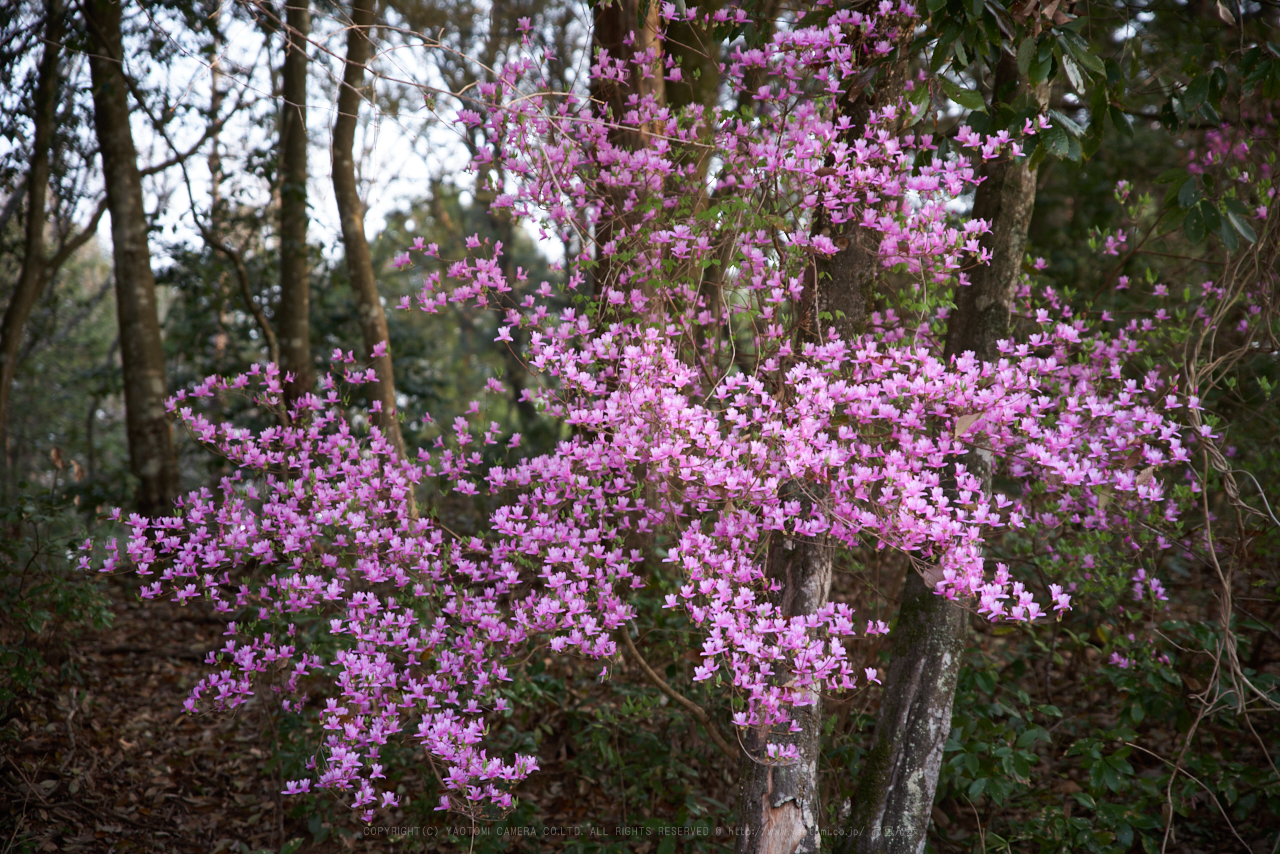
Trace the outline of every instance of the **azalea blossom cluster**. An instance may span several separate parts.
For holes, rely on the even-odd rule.
[[[440,772],[443,808],[511,803],[510,786],[538,768],[533,756],[491,757],[484,742],[487,716],[504,711],[508,662],[535,644],[608,661],[633,615],[632,592],[647,585],[645,561],[665,559],[684,581],[666,600],[705,634],[697,680],[715,680],[744,699],[736,726],[779,726],[822,691],[852,688],[877,674],[853,672],[846,641],[888,630],[835,602],[801,616],[783,613],[764,567],[769,549],[807,538],[901,550],[931,568],[937,591],[994,620],[1030,621],[1070,608],[1070,595],[1053,582],[1039,599],[1003,566],[987,571],[982,548],[994,531],[1071,524],[1100,530],[1123,525],[1130,507],[1171,506],[1155,471],[1189,458],[1175,410],[1199,405],[1158,382],[1138,383],[1120,369],[1140,345],[1138,329],[1098,335],[1082,321],[1044,313],[1028,340],[1004,343],[999,361],[944,360],[924,318],[917,336],[879,315],[852,341],[829,328],[799,339],[796,306],[823,260],[848,249],[848,232],[868,241],[896,286],[919,293],[964,283],[964,265],[983,262],[985,222],[953,216],[949,207],[978,181],[974,162],[1021,153],[1013,136],[959,131],[960,156],[939,157],[932,137],[908,130],[921,108],[895,105],[875,113],[856,140],[834,105],[845,81],[890,51],[915,9],[885,1],[877,14],[834,12],[821,26],[785,28],[760,48],[735,50],[723,74],[750,105],[734,110],[693,106],[677,114],[652,98],[634,97],[621,117],[572,96],[540,95],[533,61],[511,61],[458,121],[481,126],[489,143],[476,164],[502,191],[495,204],[554,231],[606,235],[593,262],[569,268],[568,289],[595,291],[577,307],[552,309],[549,283],[514,306],[498,247],[471,240],[466,254],[426,277],[417,305],[428,312],[450,305],[490,307],[504,317],[499,345],[524,330],[533,401],[573,430],[552,452],[490,465],[479,448],[508,440],[477,404],[414,460],[399,459],[377,428],[353,429],[342,388],[374,379],[337,352],[341,372],[286,408],[282,377],[272,365],[232,379],[214,377],[170,402],[179,420],[236,468],[217,488],[192,492],[168,518],[128,518],[129,537],[109,543],[104,570],[127,566],[148,578],[144,596],[207,597],[229,620],[226,645],[209,656],[214,670],[193,689],[187,708],[235,707],[266,674],[288,708],[299,708],[304,686],[323,676],[325,744],[313,761],[317,786],[347,790],[364,816],[399,799],[381,788],[380,750],[393,739],[416,739]],[[459,495],[489,495],[487,529],[460,537],[414,507],[414,488],[428,478]],[[198,404],[238,391],[279,413],[280,425],[255,432],[206,418]],[[1023,492],[991,495],[966,463],[977,453],[987,454]],[[336,652],[323,656],[306,646],[297,625],[302,615],[324,615]],[[602,51],[592,72],[616,80],[631,70]],[[618,141],[619,127],[648,129],[639,148]],[[771,745],[761,761],[786,761],[795,747]],[[650,72],[662,60],[651,52],[635,60]],[[703,15],[663,5],[664,17]],[[290,782],[288,792],[310,791],[309,779]]]

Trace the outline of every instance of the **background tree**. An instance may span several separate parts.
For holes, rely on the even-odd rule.
[[[143,512],[154,513],[171,506],[178,493],[180,479],[170,426],[164,404],[168,391],[147,232],[148,228],[131,126],[128,86],[124,65],[121,5],[94,1],[83,4],[90,53],[89,60],[93,83],[94,117],[112,226],[113,253],[131,467],[140,484],[136,503]]]

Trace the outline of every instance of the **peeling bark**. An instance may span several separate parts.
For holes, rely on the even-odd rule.
[[[364,225],[364,207],[359,195],[355,171],[353,149],[359,109],[363,97],[365,69],[372,55],[372,45],[368,34],[374,23],[374,0],[353,0],[351,7],[351,23],[347,31],[347,54],[343,79],[337,103],[337,115],[332,138],[332,179],[339,212],[349,278],[356,301],[366,360],[370,361],[377,377],[372,393],[382,408],[374,421],[401,458],[405,459],[406,449],[396,408],[396,395],[388,328],[385,311],[381,302]],[[374,348],[381,342],[387,343],[382,356],[373,357]]]
[[[137,501],[140,511],[154,515],[169,512],[179,491],[179,473],[169,418],[164,405],[168,392],[154,276],[150,263],[147,220],[143,204],[141,180],[130,124],[130,110],[122,57],[122,5],[114,0],[85,0],[84,11],[90,39],[90,61],[95,126],[101,156],[108,207],[110,211],[114,269],[126,409],[126,423],[132,473],[140,480]]]
[[[817,766],[821,743],[821,696],[815,693],[811,705],[794,708],[792,714],[799,730],[770,733],[758,728],[743,732],[743,744],[749,754],[740,760],[740,786],[737,809],[739,829],[737,854],[796,854],[821,850],[820,822],[822,805]],[[770,597],[784,618],[814,613],[827,603],[833,567],[833,549],[827,536],[804,541],[775,534],[767,558],[767,577],[779,582],[779,590]],[[766,765],[761,762],[767,743],[796,744],[801,759],[791,765]],[[814,498],[802,496],[802,515],[809,516]]]

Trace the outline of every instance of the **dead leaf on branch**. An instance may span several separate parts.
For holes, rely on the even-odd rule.
[[[984,417],[985,413],[969,413],[957,417],[955,422],[953,434],[954,438],[959,439],[977,422]]]

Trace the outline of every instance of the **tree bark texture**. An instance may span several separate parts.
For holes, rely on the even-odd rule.
[[[57,104],[61,46],[64,25],[60,0],[51,0],[46,5],[46,41],[38,70],[33,102],[33,128],[31,158],[26,184],[27,202],[23,256],[19,277],[0,325],[0,446],[8,460],[8,407],[26,321],[48,279],[46,273],[47,262],[45,241],[47,196],[50,174],[51,147]]]
[[[353,151],[360,104],[363,99],[365,68],[373,53],[369,35],[374,22],[374,0],[352,0],[351,23],[347,32],[347,57],[337,105],[338,113],[332,136],[332,177],[344,241],[347,270],[356,302],[366,356],[378,377],[373,393],[381,408],[375,422],[401,458],[405,458],[405,445],[396,409],[396,396],[388,328],[385,311],[381,302],[364,227],[364,212],[357,185]],[[381,356],[373,357],[373,350],[382,341],[387,345]]]
[[[796,744],[801,758],[792,766],[767,766],[747,757],[741,761],[738,807],[739,835],[737,847],[739,854],[806,854],[821,850],[822,805],[817,765],[821,750],[822,696],[814,695],[812,705],[793,710],[800,732],[772,739]],[[815,263],[798,307],[798,338],[801,343],[821,341],[831,329],[847,341],[862,334],[870,308],[875,277],[879,270],[878,245],[852,224],[834,229],[820,212],[814,226],[815,233],[829,232],[842,251]],[[786,616],[810,615],[828,601],[835,546],[825,534],[803,543],[775,533],[770,544],[770,575],[781,583],[779,595]],[[894,61],[881,66],[874,77],[878,86],[858,81],[839,103],[840,112],[851,119],[846,141],[862,137],[872,111],[898,101],[905,83],[906,64]],[[754,757],[761,755],[769,738],[753,731],[744,737],[744,744]],[[813,485],[791,484],[789,490],[809,490],[805,503],[825,498]],[[902,39],[910,37],[910,29],[904,29]]]
[[[844,849],[849,854],[918,854],[923,853],[946,740],[950,732],[954,695],[962,659],[967,614],[963,606],[936,595],[919,573],[908,571],[899,619],[891,641],[891,661],[884,683],[873,744],[859,778]],[[991,264],[976,268],[968,286],[957,288],[958,307],[949,324],[945,352],[948,356],[971,350],[986,361],[998,358],[997,342],[1006,337],[1035,197],[1035,176],[1024,161],[1006,161],[990,165],[975,195],[974,216],[989,220],[992,229],[981,241],[992,253]],[[988,454],[976,450],[965,459],[966,467],[990,489],[993,462]],[[1016,65],[1007,57],[997,66],[997,93],[1017,86]],[[1042,102],[1047,92],[1035,93]]]
[[[594,48],[607,51],[610,57],[628,62],[647,49],[655,52],[654,61],[642,70],[631,64],[629,81],[626,85],[613,81],[592,81],[592,99],[607,107],[610,120],[618,126],[610,131],[610,141],[616,145],[632,148],[640,147],[653,129],[647,126],[625,126],[623,122],[631,96],[637,96],[640,101],[651,95],[658,104],[665,104],[665,71],[662,60],[662,44],[658,37],[660,3],[646,2],[643,22],[640,16],[642,0],[614,0],[608,4],[601,2],[595,7],[593,23]],[[633,33],[633,42],[628,46],[626,37]]]
[[[860,772],[844,849],[849,854],[916,854],[923,851],[945,745],[951,726],[952,705],[960,666],[967,615],[962,607],[935,594],[916,571],[908,574],[897,624],[891,638],[891,661],[883,680],[881,703],[872,745]]]
[[[624,123],[630,99],[651,96],[661,105],[665,102],[665,82],[661,43],[657,37],[659,22],[659,2],[647,2],[645,20],[640,19],[641,0],[614,0],[596,5],[593,18],[593,52],[607,51],[609,57],[628,61],[631,73],[628,82],[592,80],[590,93],[597,110],[603,111],[611,124],[607,139],[615,146],[635,151],[643,146],[653,130],[648,124],[636,125]],[[606,286],[616,286],[614,268],[610,259],[597,253],[597,261],[592,278],[592,291],[598,298]],[[602,219],[596,226],[594,240],[598,248],[612,240],[618,226],[613,214]],[[655,49],[657,58],[645,73],[630,63],[635,56],[646,49]],[[616,311],[605,303],[604,319],[616,319]],[[611,199],[611,208],[621,209],[623,196]],[[630,34],[633,38],[630,46],[626,42]]]
[[[282,94],[280,132],[280,282],[281,294],[276,324],[283,371],[293,374],[294,380],[286,385],[286,397],[291,401],[313,389],[315,374],[310,345],[310,269],[307,242],[308,215],[307,210],[307,47],[310,25],[309,0],[289,0],[286,10],[285,54],[282,66]]]
[[[981,361],[996,361],[999,357],[997,343],[1009,334],[1012,302],[1019,280],[1036,194],[1036,172],[1027,168],[1026,161],[1001,160],[986,164],[983,173],[985,178],[975,193],[973,216],[990,222],[991,231],[980,239],[982,246],[991,252],[990,263],[974,270],[969,285],[956,288],[956,309],[949,322],[944,352],[947,358],[972,350]],[[1019,85],[1016,60],[1006,55],[997,66],[996,90]],[[1048,88],[1042,85],[1034,94],[1035,100],[1042,105],[1047,102]]]
[[[815,264],[816,287],[807,289],[799,307],[799,324],[802,339],[822,342],[831,329],[848,342],[863,332],[874,298],[874,281],[880,269],[878,233],[861,229],[854,221],[832,224],[822,210],[813,225],[815,233],[826,233],[839,249],[835,255],[821,257]],[[872,113],[897,104],[904,91],[910,63],[895,58],[852,80],[836,106],[840,115],[849,119],[849,125],[842,135],[842,141],[850,145],[864,136]],[[904,20],[898,30],[896,46],[901,53],[909,43],[913,30]]]
[[[811,704],[791,710],[799,731],[790,733],[785,726],[773,734],[754,728],[743,732],[743,744],[748,754],[740,759],[740,785],[737,808],[738,823],[737,854],[802,854],[821,850],[820,816],[823,811],[817,764],[821,745],[821,695],[814,693]],[[828,602],[833,566],[832,544],[826,535],[807,540],[777,535],[771,539],[766,576],[778,582],[779,590],[771,597],[784,618],[812,614]],[[801,759],[790,765],[769,765],[761,763],[768,742],[796,745]],[[823,499],[820,495],[801,495],[802,516],[811,515],[813,501]]]
[[[155,281],[150,262],[147,222],[135,147],[131,133],[127,86],[122,59],[122,8],[119,0],[85,0],[84,9],[90,37],[90,62],[94,107],[94,119],[101,157],[111,228],[131,470],[140,481],[137,503],[142,512],[154,515],[169,512],[179,490],[179,471],[168,417],[164,405],[168,387],[157,307]]]

